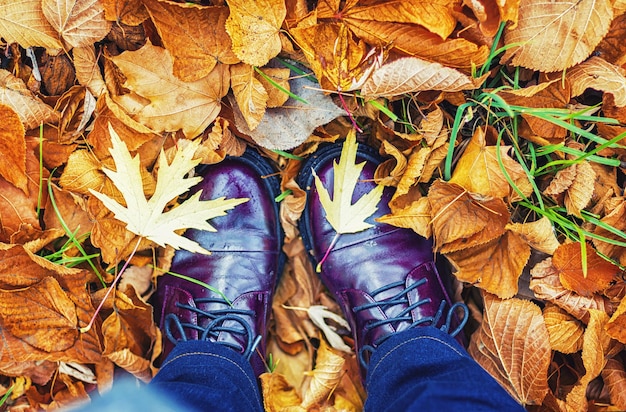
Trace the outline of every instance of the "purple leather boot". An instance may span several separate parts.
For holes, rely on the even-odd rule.
[[[218,232],[187,230],[185,236],[196,241],[213,254],[207,255],[191,253],[183,250],[177,251],[172,263],[171,271],[204,282],[222,294],[180,278],[165,274],[159,278],[155,300],[155,312],[164,336],[164,359],[180,340],[208,340],[230,347],[249,359],[257,375],[264,372],[265,341],[274,290],[284,263],[282,251],[283,234],[279,222],[278,207],[274,199],[280,192],[278,177],[270,177],[275,171],[268,162],[255,152],[248,150],[242,157],[228,158],[218,164],[207,166],[198,170],[204,179],[191,192],[202,190],[201,199],[232,198],[250,198],[248,202],[238,205],[224,216],[214,218],[210,222]]]
[[[408,229],[399,228],[376,222],[375,218],[389,213],[388,203],[393,193],[393,188],[385,188],[382,198],[374,215],[366,220],[374,226],[364,231],[352,234],[342,234],[322,265],[320,276],[324,284],[334,295],[351,327],[363,374],[372,352],[392,334],[421,325],[432,325],[457,337],[458,342],[463,342],[461,331],[467,320],[467,307],[461,303],[453,303],[447,290],[452,277],[437,267],[431,241]],[[342,146],[337,144],[319,149],[302,168],[299,183],[302,188],[308,191],[307,204],[300,222],[300,230],[306,247],[315,267],[327,250],[336,233],[327,220],[317,192],[311,170],[315,171],[332,197],[333,189],[333,160],[339,158]],[[376,186],[373,179],[375,169],[381,160],[372,148],[359,144],[357,163],[366,162],[352,199],[353,203]],[[459,307],[464,309],[463,321],[459,321],[455,313]]]

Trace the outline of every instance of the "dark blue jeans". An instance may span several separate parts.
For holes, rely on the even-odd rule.
[[[366,382],[368,396],[364,411],[464,411],[520,411],[524,410],[490,375],[467,354],[453,338],[433,327],[418,327],[394,335],[384,342],[373,355],[370,361]],[[99,406],[97,401],[89,410],[140,410],[160,412],[173,410],[240,411],[264,411],[257,381],[248,362],[233,350],[211,342],[189,341],[179,343],[169,355],[159,372],[148,386],[142,390],[126,389],[127,394],[123,394],[123,388],[103,397]]]

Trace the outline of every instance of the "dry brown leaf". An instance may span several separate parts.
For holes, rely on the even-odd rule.
[[[458,184],[470,192],[477,193],[486,196],[504,198],[510,196],[513,190],[500,166],[502,162],[508,176],[525,196],[529,196],[532,190],[529,180],[521,165],[507,154],[510,148],[509,146],[487,145],[486,129],[478,127],[458,162],[449,182]],[[488,133],[493,133],[491,128]]]
[[[473,246],[483,244],[499,237],[505,232],[505,226],[511,216],[505,203],[500,199],[490,198],[472,194],[457,184],[447,183],[441,180],[437,180],[431,185],[428,196],[431,210],[433,232],[436,248],[443,253],[459,250]]]
[[[96,97],[99,97],[106,92],[106,86],[98,65],[98,60],[93,45],[88,45],[86,46],[74,48],[72,52],[74,65],[76,72],[76,78],[80,84],[88,88],[91,93]]]
[[[268,95],[267,108],[276,108],[281,106],[289,99],[289,95],[275,86],[272,82],[276,83],[284,89],[288,91],[290,90],[289,78],[290,76],[290,69],[286,68],[271,68],[267,67],[262,69],[263,74],[273,80],[271,82],[260,74],[255,72],[255,76],[265,89]]]
[[[205,7],[190,3],[183,4],[156,0],[145,0],[144,4],[150,14],[151,18],[154,23],[166,49],[170,51],[174,60],[173,70],[176,77],[186,82],[192,82],[209,75],[218,63],[227,64],[235,64],[240,61],[231,49],[231,40],[225,29],[225,23],[230,10],[225,6]]]
[[[235,99],[249,129],[253,130],[257,127],[264,115],[269,97],[267,92],[262,83],[256,78],[254,67],[244,63],[230,66],[231,81],[231,85]]]
[[[84,198],[76,195],[66,190],[62,190],[56,185],[51,183],[50,185],[54,198],[58,215],[51,203],[51,197],[45,206],[44,219],[46,229],[63,229],[63,226],[59,220],[59,215],[62,217],[64,225],[79,239],[91,232],[93,224],[86,211],[86,203]]]
[[[259,0],[252,2],[241,0],[232,0],[228,2],[230,13],[225,23],[226,30],[232,39],[232,49],[236,56],[243,62],[255,66],[263,66],[280,52],[282,47],[279,32],[286,15],[286,8],[284,0]]]
[[[335,390],[345,372],[344,367],[345,362],[344,355],[340,351],[333,349],[326,344],[325,340],[321,340],[319,349],[317,351],[317,357],[315,369],[311,373],[312,378],[308,390],[304,392],[301,406],[306,409],[321,403]]]
[[[552,256],[538,263],[530,270],[531,278],[529,286],[537,298],[551,302],[562,308],[576,318],[586,323],[588,322],[588,309],[596,309],[611,313],[613,312],[611,304],[607,298],[596,294],[589,297],[581,296],[574,292],[565,289],[561,283],[557,269],[552,264]]]
[[[58,34],[46,19],[42,11],[42,0],[21,0],[19,1],[3,1],[0,5],[0,32],[5,41],[9,43],[16,43],[25,48],[36,46],[51,49],[62,49],[62,45],[58,38]]]
[[[622,107],[626,106],[626,71],[620,67],[609,63],[601,57],[593,56],[580,64],[567,71],[567,76],[572,86],[572,97],[580,96],[588,87],[613,94],[615,99],[615,105]]]
[[[586,404],[586,393],[589,383],[600,374],[606,363],[606,356],[611,348],[611,338],[605,333],[604,328],[608,320],[608,316],[605,312],[591,309],[590,312],[590,320],[583,337],[582,358],[585,369],[585,374],[567,395],[566,402],[572,410],[577,409]]]
[[[406,206],[395,210],[390,214],[381,217],[376,219],[379,222],[390,224],[398,227],[409,228],[424,237],[429,238],[432,236],[432,228],[430,223],[431,219],[431,211],[429,201],[427,197],[423,197],[418,200],[413,202]]]
[[[102,40],[109,32],[111,28],[111,23],[105,19],[104,8],[102,0],[42,0],[42,10],[44,15],[48,21],[70,47],[90,46],[95,42]]]
[[[507,230],[502,236],[486,243],[444,254],[457,270],[455,275],[459,280],[472,283],[485,290],[502,298],[510,298],[518,292],[518,279],[530,256],[530,247],[516,234]]]
[[[601,219],[602,222],[614,228],[622,231],[626,230],[626,202],[622,201],[618,206],[614,208],[611,212]],[[608,243],[595,238],[594,237],[593,242],[598,251],[618,261],[623,265],[626,265],[626,251],[624,247]],[[594,230],[594,234],[610,239],[622,241],[623,240],[620,236],[605,229],[597,225]]]
[[[623,297],[618,307],[611,317],[606,326],[607,332],[611,337],[621,342],[626,344],[626,297]]]
[[[626,45],[623,41],[626,35],[626,14],[620,14],[616,13],[616,17],[612,21],[609,31],[596,48],[596,52],[604,59],[608,62],[622,67],[626,62]]]
[[[473,78],[462,73],[457,70],[443,66],[439,63],[431,62],[415,57],[405,57],[383,65],[373,71],[372,76],[362,85],[361,94],[368,96],[390,97],[418,91],[436,90],[454,92],[452,91],[471,90],[478,88],[484,79],[480,78]]]
[[[58,113],[33,94],[22,81],[5,70],[0,69],[0,104],[4,104],[10,106],[19,116],[26,130],[37,127],[42,123],[55,122],[58,118]]]
[[[546,217],[542,217],[541,219],[533,222],[508,224],[505,228],[518,234],[523,239],[533,248],[547,254],[553,254],[554,252],[560,244],[556,237],[554,228],[550,220]]]
[[[305,411],[305,409],[299,407],[301,400],[295,389],[289,383],[284,376],[278,373],[265,373],[259,376],[261,383],[262,395],[265,411],[270,412],[283,412],[287,410],[294,411]]]
[[[25,131],[19,117],[12,108],[0,103],[0,124],[3,126],[0,129],[0,155],[3,160],[0,164],[0,176],[1,176],[16,187],[28,194],[26,168],[26,144],[24,138]]]
[[[606,289],[619,271],[619,268],[598,255],[591,245],[587,245],[586,250],[586,273],[583,267],[582,260],[581,244],[577,242],[560,245],[554,253],[552,260],[552,264],[558,272],[560,277],[561,282],[564,287],[581,295],[588,297],[595,293]]]
[[[572,184],[565,192],[564,203],[568,213],[576,216],[581,217],[581,210],[587,206],[593,197],[595,184],[596,174],[593,168],[588,161],[575,164],[576,171],[576,175]]]
[[[115,22],[119,22],[131,26],[135,26],[140,24],[149,17],[147,10],[144,7],[142,0],[103,0],[103,4],[104,6],[106,19]]]
[[[100,170],[101,164],[89,150],[77,150],[71,154],[66,167],[60,179],[59,184],[66,190],[86,195],[90,195],[89,189],[98,189],[102,188],[106,181],[104,173]]]
[[[473,63],[478,68],[485,62],[489,53],[489,48],[484,45],[479,45],[463,38],[452,38],[444,39],[421,26],[412,24],[403,24],[392,22],[371,21],[351,19],[347,21],[350,25],[350,29],[360,38],[371,44],[377,44],[384,38],[391,47],[405,54],[421,58],[428,61],[437,62],[447,67],[462,69],[469,72]]]
[[[221,108],[220,99],[227,94],[229,86],[229,72],[226,66],[218,64],[209,75],[194,82],[182,82],[173,75],[173,62],[168,50],[147,44],[135,52],[128,51],[111,58],[127,78],[126,85],[133,93],[113,98],[134,118],[157,132],[182,130],[189,139],[202,133],[217,116]],[[153,62],[160,62],[156,66]]]
[[[14,336],[41,350],[48,352],[62,351],[72,347],[79,336],[77,327],[78,323],[75,305],[69,298],[56,280],[51,277],[46,277],[39,282],[23,289],[11,290],[0,290],[0,315],[4,327]]]
[[[601,374],[603,380],[609,392],[612,405],[622,410],[626,410],[626,372],[623,364],[618,360],[613,358],[607,360],[606,365]]]
[[[484,294],[485,309],[480,329],[472,336],[469,348],[470,354],[519,402],[525,405],[540,405],[549,390],[547,376],[551,353],[548,330],[545,325],[539,307],[529,301],[513,298],[505,301],[488,294]]]
[[[544,190],[544,194],[550,196],[555,196],[559,195],[567,190],[573,183],[576,177],[576,164],[565,168],[558,171],[550,182],[549,186]]]
[[[548,3],[542,3],[540,8],[534,0],[520,0],[518,26],[505,32],[505,44],[510,45],[517,43],[521,44],[506,51],[502,59],[504,61],[511,59],[512,64],[546,72],[552,72],[561,70],[571,67],[587,58],[608,31],[613,15],[612,6],[610,0],[560,0]]]
[[[574,353],[582,349],[584,328],[581,322],[570,315],[556,305],[546,306],[543,312],[544,319],[550,338],[551,349],[564,353]]]

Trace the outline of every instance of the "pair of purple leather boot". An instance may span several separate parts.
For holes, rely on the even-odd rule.
[[[173,261],[171,271],[191,277],[211,286],[213,290],[173,276],[165,275],[160,278],[155,301],[156,313],[165,338],[164,357],[181,340],[206,339],[231,347],[249,359],[257,375],[264,372],[265,341],[273,294],[283,267],[282,238],[276,199],[280,192],[278,178],[269,163],[255,152],[248,150],[243,157],[231,158],[198,171],[205,179],[193,190],[202,190],[202,199],[249,197],[249,202],[238,205],[226,215],[210,221],[218,232],[188,230],[185,234],[213,253],[207,256],[178,250]],[[431,242],[409,230],[378,223],[373,219],[389,212],[387,205],[393,193],[392,188],[386,188],[375,214],[367,220],[375,226],[359,233],[341,235],[322,266],[321,279],[340,305],[353,333],[355,345],[364,370],[372,352],[394,333],[421,325],[431,325],[455,335],[461,331],[467,316],[460,323],[454,313],[457,306],[448,295],[449,274],[437,270]],[[326,219],[313,181],[312,168],[331,194],[333,181],[333,160],[340,158],[341,145],[335,144],[320,149],[303,166],[299,180],[300,186],[308,191],[306,207],[300,222],[300,231],[315,267],[330,245],[336,233]],[[356,162],[366,162],[353,196],[353,202],[376,186],[371,179],[380,160],[371,148],[360,145]]]

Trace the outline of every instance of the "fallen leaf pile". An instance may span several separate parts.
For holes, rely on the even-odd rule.
[[[156,372],[162,343],[150,300],[157,277],[166,275],[176,248],[208,253],[181,236],[186,228],[212,229],[210,220],[246,199],[216,199],[206,202],[185,192],[200,179],[192,173],[195,165],[216,163],[253,147],[275,164],[282,178],[281,215],[288,261],[275,297],[267,363],[273,371],[261,377],[266,410],[362,410],[365,397],[349,332],[308,260],[297,226],[307,193],[295,183],[303,160],[323,144],[349,137],[344,150],[353,154],[355,141],[373,146],[385,159],[376,172],[377,184],[395,187],[389,213],[378,220],[432,237],[436,249],[450,264],[474,316],[467,329],[470,354],[521,403],[533,411],[626,410],[626,200],[626,44],[626,4],[620,0],[493,1],[351,0],[208,0],[189,2],[158,0],[2,0],[0,6],[0,397],[10,392],[3,407],[19,411],[63,408],[109,390],[116,379],[127,374],[147,383]],[[363,197],[369,208],[352,214],[351,196],[360,170],[348,156],[339,163],[331,198],[328,188],[319,187],[329,220],[339,234],[359,230],[380,199],[378,189]]]

